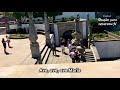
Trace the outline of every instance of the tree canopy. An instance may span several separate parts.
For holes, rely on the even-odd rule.
[[[47,12],[47,15],[50,17],[61,15],[62,15],[62,12]],[[33,17],[35,18],[40,17],[44,17],[44,12],[33,12]],[[27,17],[28,17],[28,15],[26,11],[24,15]]]
[[[24,16],[28,17],[28,12],[3,12],[2,14],[6,16],[9,16],[14,17],[18,20],[21,20],[21,17],[25,17]],[[55,16],[62,15],[62,12],[47,12],[47,16],[49,17],[53,17],[53,22],[55,20]],[[44,21],[44,12],[33,12],[33,16],[34,18],[41,17],[42,17]]]
[[[13,14],[13,12],[1,12],[2,15],[11,17]]]

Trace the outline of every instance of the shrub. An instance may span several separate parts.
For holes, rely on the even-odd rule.
[[[60,21],[65,22],[67,21],[67,18],[66,17],[62,17],[62,20]]]
[[[74,19],[74,17],[72,16],[68,19],[71,21],[75,20]]]
[[[17,33],[18,34],[22,34],[23,33],[23,29],[20,27],[16,29]]]
[[[92,31],[92,33],[100,33],[104,32],[105,27],[103,26],[98,26],[98,22],[99,23],[97,18],[95,19],[90,19],[90,28]]]

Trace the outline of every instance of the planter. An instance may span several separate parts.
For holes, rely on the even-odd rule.
[[[22,35],[18,34],[12,34],[12,36],[11,34],[9,38],[12,39],[25,39],[29,37],[29,35],[27,34],[20,34]]]

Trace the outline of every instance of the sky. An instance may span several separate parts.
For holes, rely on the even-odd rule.
[[[82,19],[86,19],[86,13],[89,13],[90,17],[91,18],[95,18],[95,12],[68,12],[63,12],[63,15],[57,16],[56,15],[56,19],[58,19],[64,17],[68,17],[72,16],[76,17],[77,15],[77,13],[79,14]]]

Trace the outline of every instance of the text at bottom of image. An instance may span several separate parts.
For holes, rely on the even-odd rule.
[[[39,69],[39,73],[80,73],[81,71],[81,69],[77,68],[72,68],[60,69],[55,68],[51,69],[41,68]]]

